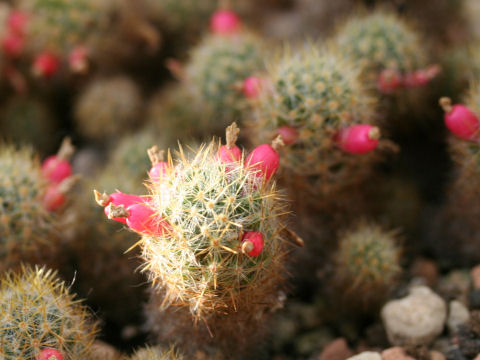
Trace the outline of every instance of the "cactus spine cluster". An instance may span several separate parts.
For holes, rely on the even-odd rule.
[[[359,296],[366,302],[374,300],[378,302],[382,300],[382,295],[386,295],[387,291],[391,289],[400,272],[399,258],[400,254],[399,248],[397,244],[396,233],[393,231],[385,231],[379,225],[362,222],[355,227],[340,236],[339,248],[335,258],[336,274],[336,278],[348,297],[354,294]]]
[[[360,80],[358,72],[353,64],[344,60],[336,51],[323,51],[311,45],[297,51],[286,50],[274,64],[269,68],[267,85],[262,86],[258,99],[254,101],[255,111],[254,132],[262,142],[277,136],[284,127],[291,129],[296,135],[283,150],[282,164],[289,172],[304,178],[309,177],[316,179],[310,188],[316,193],[330,191],[345,185],[349,180],[358,179],[362,169],[371,160],[370,156],[352,156],[339,149],[335,142],[335,136],[341,130],[351,125],[363,123],[372,123],[375,116],[375,98],[368,93]]]
[[[211,125],[210,129],[218,129],[222,128],[232,121],[237,120],[246,105],[242,91],[243,80],[262,69],[263,61],[261,40],[255,35],[246,31],[240,31],[226,35],[220,34],[208,34],[199,45],[192,52],[190,61],[186,67],[187,85],[191,90],[198,107],[209,114],[210,119],[214,119],[216,123]]]
[[[142,105],[140,91],[135,83],[127,77],[121,76],[97,79],[92,81],[77,100],[75,107],[75,116],[79,132],[89,138],[97,140],[105,140],[133,128],[140,117],[141,103]]]
[[[0,293],[0,355],[2,359],[9,360],[21,359],[30,360],[37,359],[42,350],[53,349],[61,353],[65,360],[79,360],[88,358],[90,347],[94,340],[96,330],[96,326],[87,310],[70,294],[65,283],[59,280],[55,272],[42,268],[23,267],[20,273],[7,273],[1,282]]]

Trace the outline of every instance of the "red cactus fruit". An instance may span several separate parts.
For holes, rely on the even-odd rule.
[[[162,217],[156,215],[154,210],[146,203],[129,205],[126,209],[123,205],[117,206],[111,203],[107,206],[109,214],[109,219],[123,218],[126,220],[126,224],[133,230],[140,233],[155,236],[165,236],[168,232],[166,223]]]
[[[375,149],[379,143],[380,131],[378,127],[365,124],[360,124],[358,125],[354,125],[341,130],[335,137],[335,139],[339,148],[348,153],[355,154],[362,154],[367,153]]]
[[[454,134],[462,139],[471,140],[475,139],[479,136],[477,134],[479,127],[479,119],[467,106],[459,104],[453,105],[451,103],[451,99],[447,97],[441,97],[439,103],[445,112],[444,117],[444,121],[447,128]]]
[[[40,351],[40,353],[36,356],[36,360],[64,360],[64,358],[62,354],[57,350],[52,348],[45,348]]]
[[[250,76],[245,79],[243,85],[243,92],[246,98],[252,99],[258,97],[263,83],[264,82],[261,78],[254,76]]]
[[[41,77],[47,78],[51,77],[56,74],[60,66],[60,62],[58,58],[55,54],[46,51],[37,55],[34,61],[32,68],[34,75]]]
[[[264,144],[256,147],[248,156],[244,164],[251,170],[256,171],[256,175],[259,176],[264,177],[267,182],[275,173],[278,169],[280,161],[280,157],[277,151],[284,143],[279,135],[272,143],[272,145]]]
[[[7,21],[7,26],[8,30],[14,34],[20,35],[24,36],[26,28],[28,21],[28,15],[26,12],[18,10],[12,10],[8,16]]]
[[[242,242],[241,248],[243,253],[245,253],[252,257],[258,257],[261,253],[263,249],[264,245],[264,241],[263,236],[261,233],[254,231],[248,231],[243,234],[241,242]]]
[[[170,166],[168,163],[164,161],[164,151],[160,151],[156,145],[147,150],[147,152],[152,164],[152,166],[149,172],[149,176],[152,181],[156,182],[160,181],[162,177],[166,174]]]
[[[88,51],[86,47],[81,44],[70,51],[68,58],[69,66],[71,71],[75,73],[83,73],[87,72],[88,68]]]
[[[66,198],[65,194],[61,190],[60,186],[57,184],[52,184],[48,186],[48,187],[43,199],[43,204],[46,210],[53,212],[57,210],[62,207],[65,202]]]
[[[235,12],[228,10],[217,10],[212,16],[210,22],[210,28],[212,33],[226,35],[235,33],[239,31],[241,24],[240,18],[238,16]]]
[[[3,51],[9,56],[14,58],[19,56],[24,51],[25,41],[23,36],[12,32],[8,32],[5,37],[2,38],[1,43]]]
[[[60,148],[56,155],[49,156],[43,161],[42,166],[42,175],[52,183],[60,183],[67,178],[71,176],[72,172],[72,167],[69,161],[74,151],[74,147],[72,146],[70,138],[68,137],[64,139]]]
[[[297,130],[295,128],[287,126],[282,126],[276,130],[276,134],[280,136],[282,140],[285,145],[289,145],[293,144],[297,141],[299,134]]]
[[[383,93],[390,93],[402,86],[402,78],[398,71],[391,69],[383,69],[379,75],[377,81],[377,86],[379,90]]]
[[[239,161],[241,159],[242,153],[241,149],[237,146],[235,144],[238,137],[239,131],[240,131],[235,122],[226,128],[226,145],[220,146],[218,153],[218,157],[221,162],[227,164],[233,162]]]
[[[100,194],[98,191],[94,190],[95,199],[97,203],[101,206],[105,207],[104,211],[106,216],[110,219],[112,219],[119,222],[126,223],[126,217],[111,217],[109,205],[112,204],[116,206],[123,206],[126,208],[131,205],[145,203],[147,200],[147,198],[135,195],[130,194],[126,194],[118,191],[109,195],[105,194],[106,193]]]
[[[404,76],[403,85],[407,87],[419,87],[423,86],[427,84],[440,73],[441,69],[439,65],[432,65],[424,69],[421,69],[408,73]]]

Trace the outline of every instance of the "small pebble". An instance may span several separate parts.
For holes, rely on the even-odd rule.
[[[474,267],[473,267],[470,274],[471,274],[472,282],[474,289],[480,289],[480,264]]]
[[[367,351],[356,355],[349,358],[347,359],[350,360],[382,360],[381,354],[377,352]]]
[[[428,344],[432,342],[443,330],[447,315],[447,309],[444,300],[436,294],[429,287],[419,286],[411,289],[409,295],[403,299],[389,301],[382,309],[381,315],[390,343],[394,345],[401,346],[407,345],[411,346]]]
[[[343,338],[338,338],[326,346],[321,353],[318,358],[318,360],[345,360],[353,355],[353,351],[349,347],[345,339]]]
[[[401,347],[395,346],[397,347],[392,347],[385,350],[381,352],[382,360],[415,360],[414,358],[406,354],[403,348]]]
[[[469,310],[460,302],[456,300],[454,300],[449,303],[449,313],[447,323],[449,330],[452,334],[456,333],[459,326],[468,322],[470,318]]]
[[[441,351],[432,350],[431,352],[430,350],[430,359],[433,360],[446,360],[446,359],[443,353],[439,352]]]

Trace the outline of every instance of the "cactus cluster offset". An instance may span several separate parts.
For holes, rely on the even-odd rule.
[[[0,269],[4,270],[17,265],[21,262],[48,260],[55,251],[58,239],[58,220],[54,215],[46,210],[42,202],[48,186],[47,181],[42,177],[40,164],[30,149],[24,148],[18,150],[12,146],[0,144],[0,201]]]
[[[391,288],[400,272],[399,256],[400,254],[396,238],[394,231],[385,231],[379,225],[365,223],[361,223],[353,229],[341,235],[340,239],[339,248],[335,258],[337,276],[341,284],[345,285],[344,291],[351,295],[352,293],[357,294],[364,300],[380,299],[382,295]]]
[[[79,132],[89,138],[97,140],[105,140],[111,137],[125,132],[133,128],[140,116],[141,104],[142,104],[140,91],[137,86],[130,78],[123,76],[96,79],[91,82],[77,100],[75,106],[75,116]]]
[[[157,346],[158,347],[146,347],[138,350],[131,356],[126,360],[181,360],[185,358],[179,354],[173,346],[165,350]]]
[[[255,35],[244,30],[230,35],[215,34],[207,35],[199,45],[192,52],[190,61],[186,68],[186,77],[193,96],[200,109],[207,111],[216,122],[209,127],[214,128],[222,128],[230,122],[240,117],[241,112],[246,105],[242,91],[242,86],[245,79],[255,73],[262,70],[263,61],[262,52],[262,41]]]
[[[65,284],[57,278],[56,273],[44,268],[36,268],[24,267],[20,273],[9,273],[2,279],[0,290],[0,355],[2,359],[9,360],[21,359],[30,360],[42,358],[41,354],[49,351],[55,354],[60,353],[65,360],[78,360],[88,358],[90,347],[95,338],[96,326],[86,309],[70,294]]]
[[[253,101],[255,108],[254,134],[263,142],[280,134],[287,146],[283,149],[282,164],[288,171],[300,176],[314,176],[322,181],[321,186],[336,186],[352,177],[356,167],[360,168],[366,157],[353,156],[344,152],[337,146],[335,138],[341,130],[356,124],[368,124],[374,120],[376,99],[367,92],[360,80],[358,71],[353,64],[345,60],[334,51],[323,51],[311,45],[295,52],[288,50],[270,67],[268,82],[262,85],[258,98]]]
[[[346,57],[354,61],[361,70],[363,79],[371,85],[375,85],[379,75],[384,69],[404,74],[426,66],[426,60],[424,56],[425,51],[418,34],[409,24],[395,14],[381,11],[376,11],[366,16],[360,17],[353,17],[340,28],[336,36],[336,41]]]
[[[272,292],[276,292],[284,277],[283,260],[285,254],[284,243],[281,235],[283,226],[280,215],[285,211],[284,206],[273,184],[264,184],[239,162],[224,164],[217,157],[218,147],[213,143],[200,149],[193,159],[189,161],[181,152],[174,168],[166,171],[160,182],[151,182],[151,207],[169,224],[168,236],[143,236],[141,243],[150,279],[165,291],[165,305],[188,307],[195,318],[204,319],[219,311],[231,311],[242,302],[248,301],[253,309],[266,306],[262,301]],[[257,232],[264,235],[264,249],[254,256],[245,253],[242,244],[242,237],[247,232]]]

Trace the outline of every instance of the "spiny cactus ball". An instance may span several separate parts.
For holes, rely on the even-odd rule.
[[[19,3],[20,8],[29,14],[27,37],[31,46],[37,51],[49,50],[61,54],[65,54],[77,45],[85,44],[89,35],[97,29],[101,22],[104,14],[100,7],[101,1],[83,0],[78,0],[74,1],[68,0],[20,0]]]
[[[336,42],[346,57],[353,61],[361,70],[363,79],[370,85],[374,85],[381,71],[386,69],[396,71],[402,74],[418,69],[425,66],[425,50],[417,33],[408,23],[394,14],[381,11],[377,11],[362,17],[353,17],[340,28],[336,36]]]
[[[363,222],[351,230],[341,235],[338,252],[335,258],[337,275],[342,284],[346,284],[344,290],[351,295],[352,292],[359,295],[366,300],[381,296],[386,291],[391,288],[400,272],[399,255],[399,249],[397,244],[396,233],[391,231],[386,231],[377,225]]]
[[[94,339],[97,328],[90,315],[69,292],[64,282],[59,280],[55,272],[42,268],[35,268],[23,267],[21,273],[9,273],[1,280],[0,295],[0,355],[2,359],[9,360],[23,359],[28,360],[34,360],[43,349],[49,348],[57,350],[63,355],[65,360],[79,360],[88,358],[90,347]]]
[[[131,356],[127,360],[181,360],[185,358],[179,354],[174,347],[170,347],[169,349],[165,350],[158,347],[147,347],[138,350]]]
[[[171,229],[166,236],[143,236],[141,244],[150,279],[165,291],[165,305],[188,307],[195,318],[208,320],[209,316],[219,311],[230,312],[248,302],[253,314],[266,307],[265,299],[280,288],[284,278],[283,266],[285,249],[282,233],[283,225],[280,215],[285,211],[283,203],[272,183],[261,184],[253,174],[240,163],[223,164],[217,157],[218,147],[213,143],[200,149],[192,160],[187,160],[181,151],[173,168],[167,172],[160,182],[151,182],[151,205],[155,213],[163,217]],[[242,237],[247,231],[262,233],[264,240],[264,249],[255,257],[242,252]]]
[[[113,135],[123,133],[131,129],[137,124],[136,121],[141,118],[140,112],[142,103],[140,91],[137,86],[130,78],[123,76],[96,79],[91,82],[77,100],[75,106],[75,117],[79,132],[89,138],[97,140],[105,140],[110,139]]]
[[[23,148],[18,150],[11,146],[0,144],[0,265],[0,270],[4,271],[11,267],[18,266],[21,261],[28,262],[39,262],[50,259],[57,246],[58,238],[58,220],[56,216],[45,209],[42,200],[47,188],[46,180],[42,177],[39,163],[29,148]]]
[[[373,122],[375,114],[375,98],[368,93],[360,80],[358,71],[354,65],[333,52],[322,51],[311,45],[295,52],[288,50],[269,68],[269,83],[261,87],[259,98],[254,101],[255,111],[255,119],[252,132],[259,142],[266,142],[278,135],[280,128],[287,127],[296,133],[295,138],[283,149],[282,164],[289,171],[302,176],[313,175],[321,179],[323,186],[335,186],[355,176],[355,168],[361,168],[366,158],[370,159],[370,156],[353,156],[342,151],[335,144],[334,137],[340,130],[354,124]],[[314,185],[317,190],[321,186]]]
[[[221,128],[240,117],[240,112],[245,107],[244,95],[242,91],[243,80],[262,69],[263,62],[262,51],[262,42],[256,35],[243,31],[230,35],[208,35],[192,52],[190,61],[186,68],[186,77],[194,98],[200,109],[204,108],[216,122],[209,127],[214,128]]]
[[[12,141],[18,143],[32,144],[41,151],[47,151],[51,150],[51,144],[55,142],[52,135],[56,132],[56,121],[47,105],[40,100],[33,97],[26,96],[17,96],[9,99],[3,106],[0,112],[0,128],[7,138],[8,141]]]

